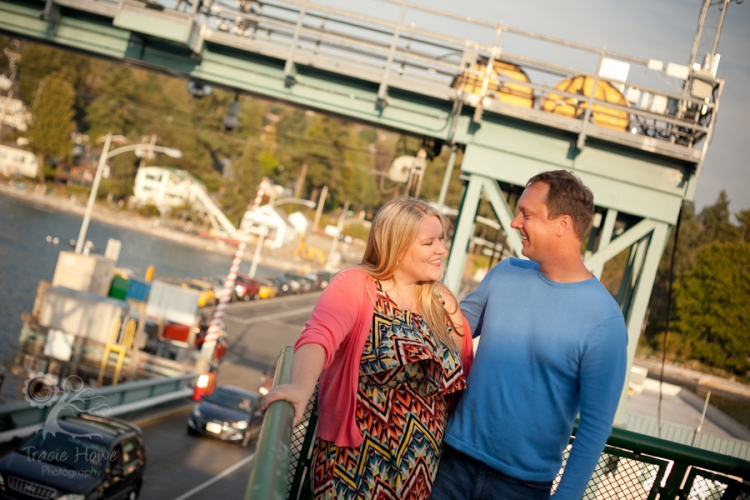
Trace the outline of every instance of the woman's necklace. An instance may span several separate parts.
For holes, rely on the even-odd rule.
[[[392,280],[389,284],[392,286],[389,295],[395,294],[396,304],[403,310],[408,310],[416,312],[414,306],[414,299],[413,292],[410,294],[408,294],[409,300],[407,301],[401,293],[397,286]]]

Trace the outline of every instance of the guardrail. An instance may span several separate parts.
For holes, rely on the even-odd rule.
[[[396,21],[304,0],[276,0],[225,2],[171,0],[103,2],[92,1],[54,0],[55,4],[112,17],[115,26],[181,43],[198,54],[206,43],[252,52],[284,62],[284,77],[287,85],[308,85],[297,73],[297,66],[309,66],[378,84],[377,107],[388,107],[391,87],[444,100],[459,101],[474,109],[474,121],[480,121],[484,109],[577,133],[579,149],[588,135],[698,163],[702,162],[714,128],[724,81],[715,77],[716,68],[691,67],[638,58],[439,10],[407,2],[384,0],[376,9],[399,15]],[[419,19],[429,27],[431,19],[440,19],[444,33],[416,25],[411,19]],[[333,91],[354,99],[358,97],[348,89]],[[459,35],[470,31],[471,39]],[[541,52],[528,47],[545,48]]]
[[[745,500],[750,498],[750,462],[745,460],[613,427],[612,432],[583,497],[584,500],[615,500],[619,499],[666,500]],[[309,477],[313,434],[317,420],[314,400],[309,403],[304,422],[292,431],[293,409],[289,403],[282,401],[271,404],[266,413],[258,443],[256,457],[244,499],[262,500],[301,499],[312,498]],[[287,347],[280,353],[274,385],[289,382],[293,348]],[[567,461],[566,450],[562,468],[553,484],[553,491],[557,487]]]
[[[192,395],[192,389],[189,384],[199,376],[196,374],[187,374],[176,377],[164,378],[127,383],[99,388],[76,387],[73,383],[59,389],[51,383],[41,389],[48,392],[34,401],[21,401],[0,406],[0,419],[5,425],[6,430],[0,433],[0,442],[9,441],[15,437],[22,437],[30,434],[50,420],[64,415],[89,411],[95,413],[114,416],[160,404]]]

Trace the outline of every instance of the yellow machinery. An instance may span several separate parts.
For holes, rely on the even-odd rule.
[[[494,77],[499,76],[521,82],[530,82],[529,78],[519,65],[497,60],[494,62],[487,89],[487,94],[495,97],[501,102],[525,108],[532,108],[534,101],[533,90],[529,87],[520,84],[496,81]],[[472,71],[459,76],[453,81],[453,87],[470,94],[481,95],[487,67],[487,60],[476,62]]]
[[[111,352],[114,352],[118,354],[112,385],[117,385],[122,367],[124,362],[124,357],[131,346],[136,332],[136,321],[131,319],[125,324],[124,332],[121,332],[121,324],[119,319],[116,319],[113,324],[110,340],[106,345],[102,358],[102,362],[98,379],[98,385],[101,386],[103,381],[104,376]],[[130,362],[137,362],[134,358]],[[122,342],[117,342],[122,338]]]
[[[574,118],[582,117],[588,105],[587,100],[591,95],[595,79],[589,76],[578,75],[566,78],[556,85],[555,89],[573,94],[581,95],[580,100],[551,93],[547,96],[541,108],[545,111]],[[628,112],[597,103],[592,106],[592,113],[594,124],[612,129],[628,132],[630,124],[630,117]],[[595,99],[624,106],[628,106],[626,99],[618,89],[608,82],[600,79],[596,89]]]
[[[308,247],[306,244],[305,235],[300,232],[299,239],[299,248],[293,252],[294,254],[304,259],[317,260],[318,264],[322,267],[325,263],[323,252],[319,249],[314,247]]]

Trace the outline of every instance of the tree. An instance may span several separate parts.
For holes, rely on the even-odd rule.
[[[92,101],[87,110],[86,119],[89,125],[89,134],[92,141],[108,133],[120,134],[126,136],[140,134],[137,100],[138,93],[137,88],[133,83],[132,71],[125,66],[113,65],[105,75],[102,82],[99,86],[101,93]]]
[[[72,142],[71,135],[75,131],[74,112],[75,91],[70,83],[51,74],[42,81],[37,98],[37,106],[32,109],[34,117],[28,131],[31,147],[38,157],[40,181],[44,183],[44,176],[43,169],[47,159],[68,161],[72,155]]]
[[[91,58],[45,45],[33,43],[25,43],[21,51],[18,74],[18,84],[21,97],[28,106],[32,106],[41,81],[50,75],[55,75],[60,79],[66,81],[77,91],[83,91],[82,94],[87,94],[89,90],[88,79],[91,73]],[[82,117],[85,104],[83,95],[76,95],[75,110],[78,118]]]
[[[750,242],[750,209],[746,209],[736,213],[735,216],[740,224],[740,240],[744,242]]]
[[[686,273],[679,283],[675,294],[675,332],[679,337],[681,354],[686,357],[696,359],[708,365],[718,367],[744,377],[750,369],[750,244],[739,242],[723,243],[715,242],[704,246],[699,250],[695,267]]]
[[[731,213],[729,209],[730,200],[728,198],[726,192],[722,189],[715,204],[704,208],[701,212],[699,218],[703,230],[696,240],[699,246],[707,243],[737,241],[740,235],[737,227],[730,222],[730,217]]]
[[[645,333],[646,338],[655,349],[662,343],[660,337],[663,333],[665,328],[667,300],[672,255],[675,243],[676,229],[673,227],[660,261],[650,299],[648,322]],[[680,229],[675,258],[673,279],[677,280],[681,275],[694,267],[698,249],[697,242],[700,232],[699,222],[692,203],[684,202],[680,214]]]

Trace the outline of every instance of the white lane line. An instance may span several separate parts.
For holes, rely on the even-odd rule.
[[[241,318],[230,315],[225,316],[226,319],[239,324],[248,325],[253,323],[276,319],[305,312],[309,312],[313,310],[313,306],[309,306],[307,307],[285,311],[273,314],[249,318]]]
[[[271,304],[277,304],[291,302],[296,302],[308,300],[312,297],[321,293],[320,290],[316,292],[311,292],[303,294],[282,296],[269,299],[245,301],[240,301],[232,302],[227,304],[227,309],[254,309],[263,307],[267,307]]]
[[[190,497],[225,477],[254,459],[255,453],[254,453],[249,456],[241,460],[223,471],[219,474],[199,485],[193,488],[175,499],[173,500],[184,500]]]

